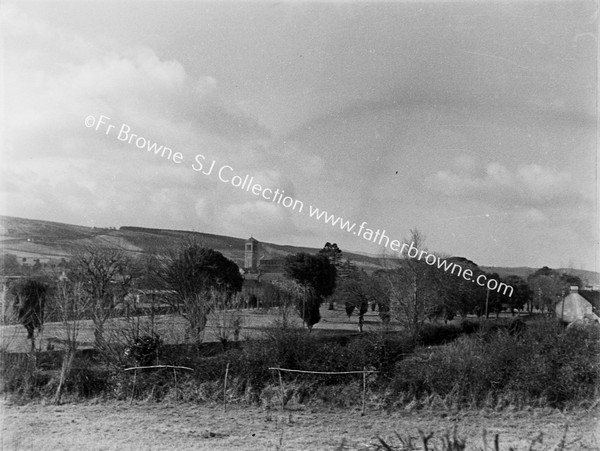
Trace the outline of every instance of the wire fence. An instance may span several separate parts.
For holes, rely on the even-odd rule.
[[[285,410],[285,402],[283,380],[280,372],[286,372],[306,374],[327,375],[339,375],[362,374],[362,404],[361,415],[365,416],[366,408],[366,380],[367,376],[374,373],[378,373],[378,371],[372,370],[368,370],[364,366],[362,371],[346,371],[340,372],[318,371],[313,371],[289,369],[277,367],[269,367],[268,370],[277,371],[280,385],[281,403],[282,410]]]

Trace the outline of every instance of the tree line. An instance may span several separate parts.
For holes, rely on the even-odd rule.
[[[569,285],[581,285],[581,280],[545,267],[532,274],[525,280],[517,276],[502,278],[497,274],[485,272],[470,260],[460,257],[450,257],[446,259],[472,271],[475,279],[479,274],[512,285],[514,294],[509,297],[428,265],[421,261],[408,258],[383,260],[383,267],[370,272],[360,269],[349,259],[345,259],[337,244],[328,242],[317,254],[302,253],[287,255],[284,267],[285,279],[271,284],[263,294],[281,308],[296,311],[309,331],[321,320],[320,307],[326,302],[331,310],[336,303],[343,305],[348,316],[357,315],[359,331],[363,330],[364,318],[369,309],[378,310],[383,325],[395,321],[416,337],[427,320],[451,320],[458,315],[497,316],[504,310],[516,311],[537,309],[548,312],[565,293]],[[220,253],[190,239],[177,246],[156,254],[135,258],[122,249],[108,246],[88,245],[77,247],[70,261],[63,266],[65,276],[57,282],[43,277],[29,277],[12,284],[9,291],[19,320],[27,330],[33,346],[34,330],[40,328],[51,309],[60,320],[73,315],[93,320],[95,346],[100,349],[105,345],[104,330],[106,322],[137,288],[150,290],[187,321],[189,332],[196,342],[201,342],[208,315],[215,310],[246,305],[240,299],[243,277],[237,264]],[[410,241],[425,250],[424,236],[416,229],[411,231]],[[69,296],[77,300],[78,308],[65,299]]]

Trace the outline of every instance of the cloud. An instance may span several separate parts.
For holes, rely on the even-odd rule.
[[[495,162],[487,165],[482,175],[476,177],[470,173],[464,174],[459,174],[451,170],[442,170],[426,178],[425,184],[434,191],[456,199],[509,203],[515,206],[544,206],[570,203],[583,200],[583,196],[577,187],[570,173],[534,164],[519,165],[516,169],[511,170],[502,164]]]
[[[222,226],[224,234],[243,237],[250,234],[257,236],[268,237],[269,240],[286,237],[290,233],[294,233],[295,227],[292,221],[291,214],[288,210],[276,204],[260,200],[228,205],[224,210],[216,213],[218,221]]]
[[[142,134],[171,143],[184,135],[196,142],[218,140],[226,147],[227,143],[268,138],[269,133],[253,118],[220,100],[218,79],[210,75],[191,76],[179,61],[162,59],[151,49],[143,46],[120,48],[113,44],[86,41],[79,36],[57,28],[24,14],[13,6],[3,11],[7,55],[5,68],[6,86],[6,109],[8,154],[13,158],[22,158],[47,152],[50,145],[54,155],[80,153],[80,145],[66,146],[66,140],[90,141],[89,133],[84,135],[83,119],[89,114],[110,116],[115,121],[131,124]]]
[[[200,178],[190,167],[196,152],[243,170],[265,169],[254,173],[293,191],[293,184],[265,165],[268,152],[254,150],[268,139],[269,133],[251,116],[222,101],[217,78],[208,74],[193,77],[179,61],[160,57],[149,47],[118,47],[115,42],[85,40],[78,35],[58,28],[10,6],[2,9],[2,22],[7,43],[5,72],[6,80],[6,144],[3,157],[11,169],[5,170],[0,192],[5,213],[18,216],[110,225],[128,223],[167,227],[188,227],[199,224],[218,233],[214,204],[225,206],[234,199],[220,181]],[[118,129],[124,122],[131,127],[131,132],[185,154],[184,164],[178,165],[117,139]],[[108,123],[115,126],[111,133],[86,127],[83,120],[89,115],[109,117]],[[271,214],[271,221],[281,219]]]

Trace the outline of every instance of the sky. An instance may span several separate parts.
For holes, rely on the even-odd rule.
[[[519,1],[515,2],[328,2],[56,1],[5,1],[0,4],[2,60],[0,205],[2,214],[91,226],[139,226],[199,231],[275,243],[319,247],[334,241],[343,250],[381,255],[384,246],[310,216],[309,206],[385,233],[391,239],[406,240],[415,227],[426,237],[426,248],[444,255],[462,256],[484,266],[568,267],[598,271],[597,96],[598,2]],[[278,190],[304,206],[300,211],[261,196],[265,189]],[[234,174],[260,185],[259,195],[234,186]]]

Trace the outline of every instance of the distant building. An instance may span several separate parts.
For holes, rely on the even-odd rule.
[[[283,273],[285,265],[285,258],[266,258],[264,254],[259,257],[260,253],[260,243],[255,238],[251,237],[245,242],[244,269],[245,273],[257,273],[261,274],[270,273]]]
[[[264,255],[259,261],[259,271],[266,273],[283,273],[285,266],[285,258],[264,258]]]
[[[251,236],[245,244],[244,270],[247,272],[256,272],[258,269],[258,262],[259,242]]]
[[[594,313],[592,304],[580,294],[577,286],[570,286],[570,294],[556,305],[555,310],[557,318],[565,322],[569,323],[586,318],[594,319],[595,321],[598,317]]]

